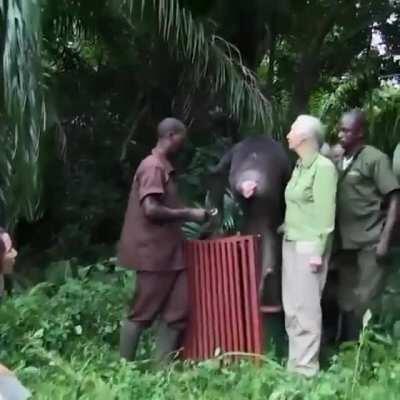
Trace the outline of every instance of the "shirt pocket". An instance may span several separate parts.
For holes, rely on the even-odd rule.
[[[317,246],[318,246],[316,241],[296,241],[295,246],[296,252],[301,255],[305,255],[314,256],[317,254]]]
[[[346,193],[346,197],[351,200],[356,200],[363,199],[363,201],[367,200],[371,200],[375,198],[375,187],[374,183],[368,176],[364,175],[362,171],[358,169],[352,169],[346,174],[343,187],[345,188]],[[359,203],[356,207],[360,207]]]
[[[362,175],[360,171],[356,170],[350,170],[347,174],[346,179],[349,183],[353,184],[357,184],[358,183],[362,180]]]

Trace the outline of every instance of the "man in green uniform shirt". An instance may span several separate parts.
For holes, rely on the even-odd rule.
[[[366,122],[365,115],[359,110],[353,110],[343,115],[339,125],[339,140],[345,152],[343,159],[339,166],[340,171],[337,196],[337,233],[339,250],[334,262],[338,269],[339,277],[338,300],[342,315],[343,328],[342,335],[342,340],[357,340],[360,332],[362,318],[365,312],[382,292],[388,272],[387,259],[399,205],[399,184],[392,170],[389,158],[383,153],[377,149],[364,143],[364,136],[366,128]],[[386,210],[382,206],[384,202],[388,204]]]

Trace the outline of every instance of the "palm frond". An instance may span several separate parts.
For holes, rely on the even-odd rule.
[[[46,42],[60,37],[78,39],[90,35],[96,37],[96,28],[101,18],[109,12],[124,18],[134,30],[139,21],[143,22],[144,14],[150,15],[159,36],[169,44],[170,51],[186,66],[193,86],[215,94],[218,99],[222,93],[227,112],[243,123],[270,125],[270,104],[259,89],[255,75],[245,66],[237,49],[232,45],[216,35],[211,23],[194,19],[189,10],[181,7],[178,0],[111,0],[62,2],[49,0],[0,0],[0,7],[4,37],[3,60],[4,111],[1,117],[3,133],[1,137],[0,166],[3,173],[2,192],[0,196],[4,200],[9,225],[13,224],[18,216],[33,219],[39,211],[41,185],[39,163],[41,138],[45,130],[46,112],[41,65],[43,30],[53,33],[46,36]],[[189,95],[184,105],[186,112],[190,113],[190,100]]]
[[[212,28],[201,21],[194,19],[189,10],[180,6],[178,0],[123,0],[122,4],[131,19],[137,18],[137,13],[148,11],[153,12],[157,20],[159,33],[164,40],[171,44],[170,48],[175,55],[188,63],[194,86],[199,87],[206,84],[214,94],[222,92],[225,94],[227,109],[230,115],[235,117],[239,120],[243,118],[250,124],[260,123],[264,128],[271,124],[271,113],[270,104],[258,87],[257,80],[252,71],[245,66],[237,48],[214,33]]]
[[[52,37],[48,39],[56,40],[62,38],[77,41],[76,40],[96,37],[96,26],[99,16],[103,15],[103,11],[106,9],[107,1],[103,0],[89,1],[85,0],[65,1],[61,1],[45,0],[45,5],[42,10],[43,28],[46,34]]]
[[[8,224],[13,225],[16,215],[21,215],[28,219],[33,219],[38,210],[40,195],[40,184],[38,164],[40,139],[45,123],[45,109],[42,95],[40,61],[41,36],[40,5],[37,0],[2,0],[0,4],[5,33],[3,57],[3,80],[6,123],[3,128],[2,145],[0,158],[4,179],[2,196],[4,200]]]

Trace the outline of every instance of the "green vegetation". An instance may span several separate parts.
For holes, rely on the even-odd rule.
[[[14,297],[0,304],[0,360],[16,369],[25,383],[34,390],[36,399],[271,399],[395,399],[400,391],[400,366],[398,340],[400,336],[399,279],[392,279],[377,326],[366,328],[361,348],[345,348],[331,360],[319,379],[305,382],[287,374],[281,364],[269,357],[259,369],[244,361],[240,365],[223,366],[223,358],[193,366],[179,363],[165,371],[155,371],[147,361],[152,345],[147,339],[141,347],[140,361],[130,366],[119,361],[116,353],[119,320],[130,292],[130,277],[106,261],[114,256],[134,168],[154,144],[154,127],[161,118],[172,114],[190,125],[191,135],[186,151],[177,162],[181,190],[187,203],[206,203],[207,171],[221,156],[227,147],[249,134],[269,134],[281,140],[297,113],[309,112],[321,117],[328,126],[329,141],[335,138],[335,125],[342,111],[355,107],[364,107],[370,123],[369,142],[391,155],[400,140],[400,89],[392,85],[380,85],[383,77],[399,74],[400,1],[396,0],[295,0],[275,1],[253,0],[0,0],[0,192],[0,224],[11,231],[19,249]],[[225,195],[223,232],[234,232],[240,223],[240,212],[229,193]],[[383,55],[371,45],[373,33],[378,31],[387,51]],[[189,237],[199,236],[198,226],[187,224],[184,229]],[[395,167],[400,171],[400,153],[396,154]]]
[[[87,248],[86,238],[92,244],[112,244],[118,238],[121,216],[133,169],[154,143],[154,126],[161,118],[172,114],[184,120],[191,128],[192,143],[180,165],[186,165],[198,149],[204,146],[218,148],[219,155],[228,144],[250,134],[269,134],[282,139],[296,113],[310,111],[321,116],[332,128],[341,109],[358,106],[366,108],[372,123],[371,141],[391,154],[399,139],[398,120],[398,88],[379,89],[381,78],[398,72],[399,0],[347,1],[325,0],[270,2],[251,0],[233,5],[230,0],[165,0],[159,1],[129,0],[78,0],[59,2],[48,0],[0,0],[0,51],[4,61],[0,67],[2,94],[0,104],[1,223],[14,230],[23,245],[30,244],[28,237],[43,235],[35,250],[41,252],[53,249],[56,254],[64,252],[74,230],[84,231],[83,248]],[[379,31],[386,50],[384,56],[371,46],[372,31]],[[112,226],[108,237],[94,237],[98,226]],[[205,193],[196,191],[186,197],[202,202]],[[75,212],[74,207],[89,216],[83,227],[81,215]]]
[[[47,283],[35,287],[25,294],[7,300],[0,309],[0,338],[1,344],[0,359],[7,360],[10,366],[16,368],[18,375],[27,386],[32,389],[36,400],[82,399],[197,399],[211,400],[218,399],[320,400],[361,399],[396,399],[400,389],[400,361],[399,342],[366,325],[359,347],[348,346],[335,355],[318,378],[309,380],[290,375],[285,370],[281,361],[275,361],[272,353],[258,367],[246,360],[234,365],[226,366],[223,355],[217,359],[195,365],[179,362],[164,370],[157,370],[149,360],[151,356],[151,341],[148,336],[141,343],[138,362],[126,363],[119,360],[117,350],[119,320],[131,291],[131,275],[119,270],[112,272],[104,264],[80,269],[80,276],[75,279],[58,277],[63,281],[59,285]]]

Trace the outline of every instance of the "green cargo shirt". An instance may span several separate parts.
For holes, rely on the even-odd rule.
[[[315,243],[316,256],[323,256],[327,247],[328,239],[333,231],[335,223],[336,195],[338,175],[335,167],[331,161],[318,153],[314,153],[307,158],[298,161],[295,169],[285,191],[286,210],[284,226],[284,234],[285,240],[294,241],[309,241]]]
[[[337,221],[340,238],[340,245],[342,249],[361,249],[378,244],[385,220],[385,213],[382,207],[383,200],[389,193],[400,189],[400,186],[391,167],[389,157],[376,148],[367,145],[363,147],[350,165],[345,170],[341,164],[340,169],[337,200]]]

